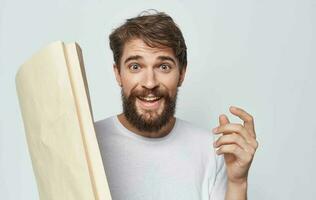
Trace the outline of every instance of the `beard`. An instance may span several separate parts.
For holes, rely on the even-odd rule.
[[[146,89],[142,90],[143,91],[132,90],[128,97],[124,94],[123,89],[121,90],[122,104],[123,108],[123,112],[127,120],[135,127],[140,131],[151,132],[159,131],[163,127],[164,127],[175,114],[177,94],[178,92],[178,87],[174,97],[170,97],[168,93],[157,88],[155,88],[150,90]],[[144,97],[150,95],[148,94],[152,94],[157,97],[161,97],[160,102],[161,100],[159,107],[163,105],[163,109],[160,115],[157,111],[160,109],[152,110],[141,110],[144,112],[139,113],[136,106],[136,101],[137,97]]]

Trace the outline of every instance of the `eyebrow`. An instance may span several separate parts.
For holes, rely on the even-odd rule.
[[[162,61],[163,61],[167,60],[173,62],[176,66],[176,62],[175,61],[172,57],[168,56],[159,56],[158,59]]]
[[[131,60],[136,60],[144,58],[143,57],[139,55],[135,55],[133,56],[129,56],[126,60],[125,58],[124,64],[128,63],[127,62]]]
[[[125,64],[130,61],[132,60],[136,60],[143,59],[143,57],[139,55],[132,55],[134,56],[129,56],[129,57],[125,59],[124,64]],[[175,61],[172,57],[168,56],[158,56],[158,59],[162,61],[168,60],[169,61],[173,62],[175,65],[176,63]]]

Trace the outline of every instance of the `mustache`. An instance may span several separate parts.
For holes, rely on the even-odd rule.
[[[130,97],[145,97],[151,94],[152,95],[158,97],[166,97],[168,96],[168,92],[161,90],[157,88],[153,88],[155,89],[148,89],[136,90],[132,90],[130,94]]]

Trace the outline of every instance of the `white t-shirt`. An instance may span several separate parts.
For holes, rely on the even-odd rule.
[[[177,118],[174,126],[171,132],[167,135],[161,138],[150,138],[144,137],[130,131],[122,125],[116,115],[106,119],[95,122],[95,127],[102,158],[110,189],[113,200],[216,200],[222,200],[225,196],[227,176],[223,156],[216,155],[213,145],[214,136],[211,132],[198,128],[186,121]]]

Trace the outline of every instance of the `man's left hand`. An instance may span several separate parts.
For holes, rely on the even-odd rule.
[[[242,184],[247,183],[248,173],[250,167],[255,153],[258,147],[258,143],[256,137],[254,126],[254,120],[252,116],[245,111],[243,109],[231,106],[229,110],[232,114],[237,116],[244,121],[243,125],[235,123],[230,123],[228,117],[224,114],[219,116],[219,121],[220,125],[212,130],[214,134],[218,134],[222,133],[223,135],[219,137],[217,141],[213,144],[215,148],[220,148],[215,152],[219,155],[223,154],[224,156],[227,172],[228,182],[236,184]]]

